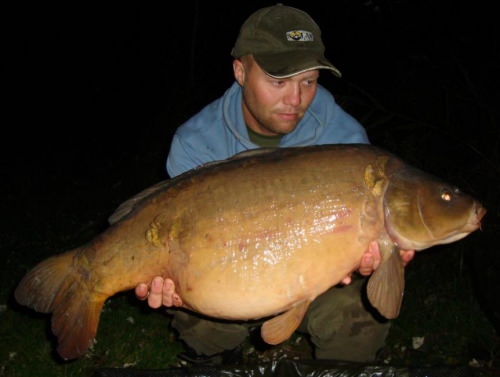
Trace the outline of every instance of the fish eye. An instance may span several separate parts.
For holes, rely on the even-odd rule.
[[[443,188],[441,192],[441,199],[446,202],[450,202],[452,200],[453,194],[452,190],[451,190],[447,188]]]

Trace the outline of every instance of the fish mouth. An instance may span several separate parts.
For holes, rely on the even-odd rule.
[[[486,215],[487,211],[485,207],[479,202],[475,202],[474,208],[468,220],[461,233],[462,234],[466,235],[476,230],[482,230],[482,218]]]
[[[474,213],[471,217],[470,222],[469,222],[472,228],[473,226],[473,230],[477,229],[482,230],[482,220],[485,215],[486,215],[487,211],[485,207],[479,203],[476,203]]]

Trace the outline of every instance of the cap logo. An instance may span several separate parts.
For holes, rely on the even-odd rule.
[[[314,36],[312,32],[301,30],[293,30],[287,32],[286,35],[288,41],[299,41],[303,42],[314,41]]]

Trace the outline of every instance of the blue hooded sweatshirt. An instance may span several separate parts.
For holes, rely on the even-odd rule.
[[[226,159],[240,152],[251,149],[260,148],[250,140],[242,112],[242,89],[236,81],[225,93],[222,97],[212,102],[178,128],[173,137],[166,165],[169,176],[173,177],[206,163]],[[283,136],[280,141],[279,147],[304,146],[326,144],[369,143],[366,132],[359,122],[341,108],[336,102],[332,94],[319,84],[316,95],[296,129],[292,132]]]

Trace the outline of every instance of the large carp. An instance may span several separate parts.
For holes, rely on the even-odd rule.
[[[146,282],[158,275],[172,279],[185,308],[213,317],[234,320],[267,319],[260,332],[267,343],[276,344],[287,339],[299,325],[310,303],[318,296],[358,268],[363,254],[372,240],[378,241],[382,256],[381,266],[370,276],[367,293],[371,302],[387,319],[398,316],[404,289],[404,270],[398,250],[422,250],[435,245],[457,241],[479,228],[481,219],[486,211],[480,203],[457,188],[411,166],[386,151],[370,145],[324,145],[309,147],[286,148],[246,153],[225,161],[208,164],[150,188],[121,205],[110,219],[112,226],[85,245],[44,260],[25,275],[14,293],[18,302],[39,312],[52,313],[52,331],[58,338],[58,352],[63,359],[77,358],[84,354],[95,338],[101,311],[106,300],[118,292],[132,289],[140,282]]]

